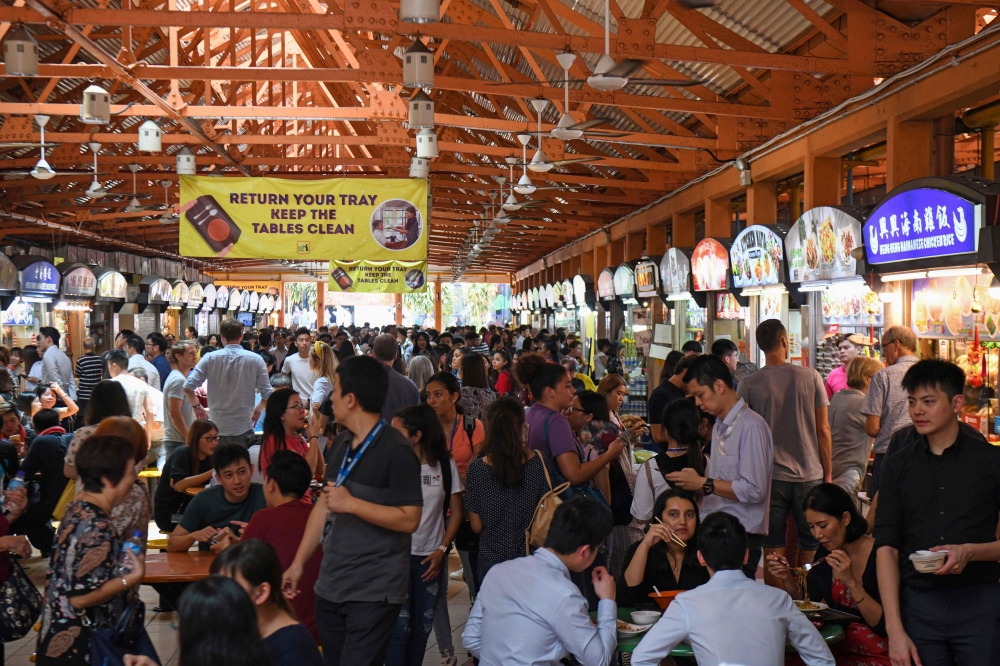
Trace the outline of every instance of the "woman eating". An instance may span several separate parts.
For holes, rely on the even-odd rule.
[[[814,566],[808,572],[806,579],[810,601],[823,601],[832,609],[862,617],[862,621],[848,623],[843,641],[831,646],[838,663],[853,666],[889,666],[890,662],[877,576],[875,540],[866,534],[868,525],[845,490],[833,484],[821,484],[810,491],[803,502],[811,533],[820,543]],[[782,556],[770,555],[767,562],[768,569],[794,599],[803,599],[799,579]]]
[[[271,457],[275,451],[288,449],[305,457],[315,475],[322,475],[326,469],[319,445],[318,435],[311,435],[308,440],[300,434],[306,423],[306,409],[299,395],[291,388],[283,388],[273,391],[267,399],[260,456],[260,473],[265,476]]]
[[[143,559],[128,551],[122,554],[122,540],[115,529],[111,517],[112,510],[129,496],[137,477],[134,465],[134,448],[132,443],[121,437],[96,435],[87,439],[80,448],[74,463],[84,491],[66,506],[49,565],[50,578],[43,607],[37,650],[37,665],[89,664],[91,632],[113,627],[123,608],[127,593],[141,583],[144,573]],[[120,563],[124,565],[124,576],[116,570]]]
[[[278,555],[273,546],[261,540],[251,539],[226,548],[212,563],[211,572],[235,580],[249,597],[255,609],[261,638],[271,666],[323,666],[323,661],[315,641],[306,627],[297,620],[291,607],[281,591],[282,570]]]
[[[165,533],[172,532],[192,497],[184,492],[189,488],[203,487],[210,482],[213,474],[212,458],[219,441],[218,430],[214,423],[208,420],[198,419],[193,422],[189,428],[186,446],[174,450],[168,458],[162,471],[162,475],[155,492],[154,513],[154,520],[158,528]]]
[[[668,489],[659,495],[653,507],[654,520],[650,523],[642,540],[629,547],[624,556],[624,572],[617,590],[618,605],[632,607],[650,603],[649,594],[654,592],[654,585],[659,591],[690,590],[708,581],[709,577],[707,569],[699,563],[697,556],[697,531],[700,524],[700,514],[694,494],[680,489]]]
[[[441,594],[447,595],[447,555],[462,523],[463,510],[462,495],[464,489],[456,464],[449,453],[445,434],[433,409],[425,404],[403,408],[393,417],[392,426],[407,438],[419,458],[423,507],[420,524],[411,539],[407,596],[393,632],[386,661],[388,666],[420,666],[423,662],[428,638],[439,608],[447,609],[446,601],[442,604]],[[445,516],[450,512],[451,518],[446,525]]]

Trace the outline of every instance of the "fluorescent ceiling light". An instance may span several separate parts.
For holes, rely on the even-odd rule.
[[[758,287],[756,288],[749,288],[741,290],[741,297],[759,296],[763,294],[763,289]]]
[[[931,270],[927,272],[927,277],[933,278],[940,277],[946,277],[969,276],[984,274],[981,268],[975,267],[968,267],[966,268],[956,268]]]
[[[800,292],[819,292],[824,291],[830,287],[832,283],[826,282],[813,282],[809,283],[804,283],[800,284],[799,289]]]
[[[669,301],[678,301],[678,302],[691,300],[692,295],[689,291],[685,291],[681,292],[670,294],[665,298]]]
[[[881,275],[881,280],[884,282],[888,282],[921,279],[927,277],[927,271],[916,271],[910,272]]]

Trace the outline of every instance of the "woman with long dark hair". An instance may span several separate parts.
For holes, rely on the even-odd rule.
[[[676,590],[689,590],[710,580],[707,569],[700,564],[697,557],[697,531],[700,524],[700,516],[695,495],[684,490],[670,489],[660,494],[654,506],[653,513],[656,519],[650,523],[642,540],[629,547],[624,556],[624,570],[617,592],[617,602],[623,606],[635,606],[649,602],[649,594],[654,591],[654,586],[661,591]],[[675,537],[687,545],[683,547],[671,537]]]
[[[525,534],[539,500],[552,486],[543,457],[529,448],[525,436],[525,413],[520,402],[510,397],[500,397],[489,407],[486,434],[481,453],[470,464],[467,479],[465,501],[473,530],[480,533],[478,572],[480,582],[492,566],[498,563],[526,555]]]
[[[75,462],[76,456],[84,440],[91,436],[99,423],[107,418],[121,416],[131,416],[131,410],[124,387],[120,383],[110,380],[102,380],[94,387],[84,415],[84,426],[75,430],[71,441],[64,458],[64,477],[73,480],[78,478]],[[81,492],[83,487],[78,484],[77,492]]]
[[[227,548],[212,563],[211,572],[234,580],[242,587],[252,602],[264,648],[268,655],[272,666],[323,666],[323,661],[315,641],[307,628],[298,621],[289,603],[281,592],[282,567],[277,553],[272,545],[257,539],[250,539]]]
[[[426,331],[418,331],[415,336],[412,350],[410,356],[411,359],[416,356],[424,356],[434,361],[434,353],[431,345],[431,341],[429,335]]]
[[[184,492],[189,488],[203,487],[210,482],[213,474],[212,457],[219,443],[218,429],[211,420],[196,419],[189,428],[186,446],[175,449],[168,457],[155,493],[154,512],[154,520],[161,532],[170,533],[178,524],[172,520],[176,516],[182,514],[192,497]]]
[[[422,404],[401,409],[393,418],[392,425],[409,440],[420,461],[423,510],[419,527],[412,536],[407,596],[393,632],[386,661],[389,666],[418,666],[423,663],[428,637],[442,607],[447,613],[447,555],[461,525],[463,513],[462,495],[464,488],[455,463],[448,450],[447,440],[437,415],[429,405]],[[446,525],[445,516],[449,511],[452,518]]]
[[[890,666],[883,611],[877,577],[875,540],[867,535],[868,523],[862,516],[851,496],[838,485],[821,483],[807,494],[803,504],[812,536],[822,544],[816,553],[816,565],[809,570],[806,581],[810,600],[823,602],[835,610],[861,616],[864,621],[848,623],[843,641],[831,647],[839,664]],[[787,561],[782,557],[772,555],[767,558],[767,568],[793,599],[803,599],[802,590]]]
[[[316,435],[310,436],[308,441],[300,434],[306,423],[306,409],[298,393],[293,388],[282,388],[272,392],[266,403],[260,458],[260,473],[265,476],[272,455],[279,450],[290,450],[302,455],[307,461],[315,476],[323,474],[325,466]]]
[[[429,378],[426,385],[427,403],[435,412],[445,435],[448,448],[464,481],[467,468],[474,456],[478,453],[484,438],[484,430],[482,422],[478,419],[471,419],[467,424],[461,403],[461,387],[457,378],[449,372],[438,372]]]
[[[510,353],[504,348],[500,348],[493,352],[491,359],[492,370],[495,376],[494,383],[494,390],[498,396],[511,395],[516,395],[518,390],[518,386],[513,376],[512,369],[512,361]]]
[[[486,409],[496,398],[496,393],[490,388],[483,357],[475,353],[469,353],[462,357],[459,368],[459,378],[461,382],[461,403],[465,414],[478,418],[484,413]]]

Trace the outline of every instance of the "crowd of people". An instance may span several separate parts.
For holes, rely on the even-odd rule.
[[[213,551],[212,576],[194,584],[157,585],[162,609],[178,613],[183,666],[224,663],[422,665],[432,632],[444,666],[457,664],[448,609],[448,555],[455,549],[473,606],[461,642],[481,664],[554,664],[569,656],[584,666],[607,666],[615,652],[617,608],[654,608],[654,596],[679,593],[631,655],[633,665],[659,665],[684,640],[699,664],[784,664],[787,641],[807,665],[1000,664],[1000,451],[958,418],[967,395],[961,368],[943,360],[917,360],[915,335],[905,327],[889,327],[880,341],[887,367],[863,351],[875,341],[844,337],[836,342],[842,365],[825,380],[814,370],[788,363],[788,334],[778,320],[763,321],[754,332],[765,365],[741,364],[735,343],[719,339],[706,354],[697,342],[670,353],[648,402],[648,426],[621,416],[629,390],[619,344],[601,340],[592,356],[572,333],[496,327],[417,331],[398,326],[246,331],[236,320],[224,320],[218,335],[200,340],[191,328],[179,339],[121,331],[112,349],[97,356],[91,339],[73,368],[54,329],[42,329],[37,348],[0,349],[0,462],[7,485],[0,526],[0,587],[18,578],[16,560],[36,549],[49,560],[37,650],[37,664],[91,664],[95,632],[113,629],[136,612],[150,520],[167,536],[167,551]],[[844,637],[831,647],[795,603],[807,598],[841,612]],[[944,564],[932,574],[914,566],[911,553],[944,553]],[[124,663],[158,663],[141,641]],[[152,502],[140,471],[154,466],[160,474]],[[650,451],[642,465],[635,461],[638,448]]]

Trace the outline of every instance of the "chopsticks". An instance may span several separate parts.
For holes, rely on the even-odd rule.
[[[687,544],[674,533],[671,530],[670,536],[670,540],[681,547],[686,548]],[[657,516],[653,516],[657,523],[663,524],[661,520]]]

